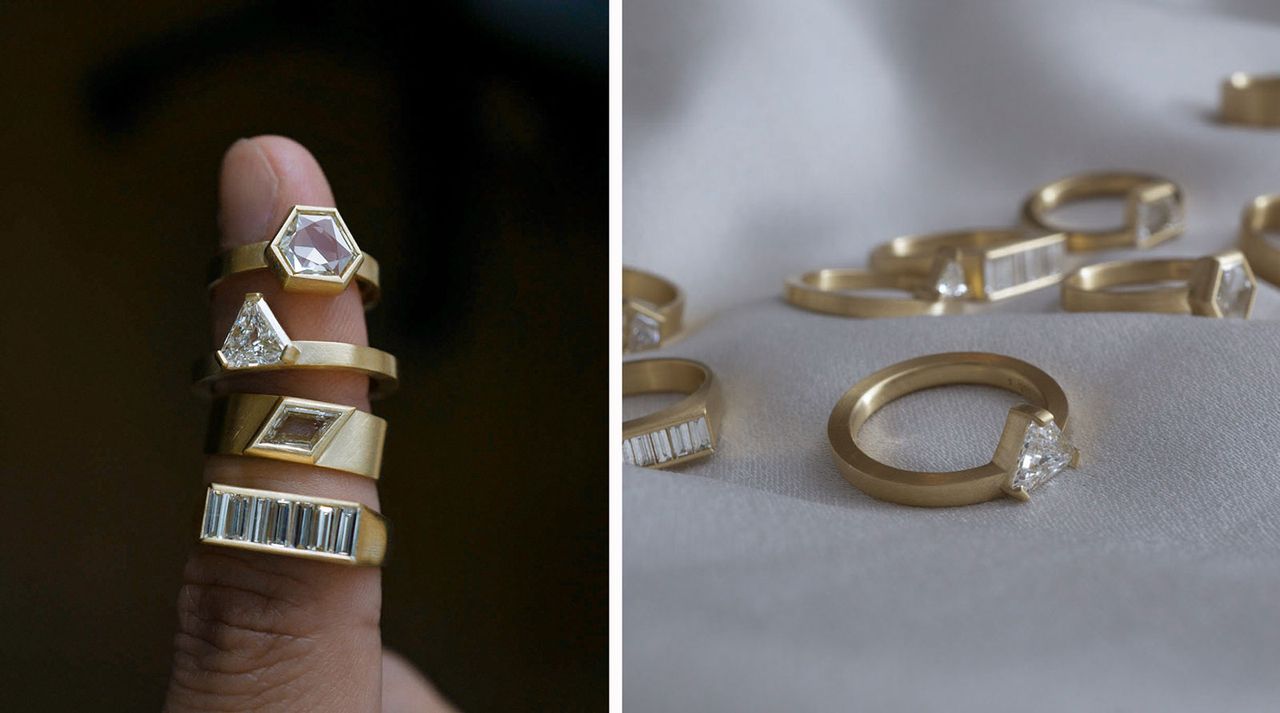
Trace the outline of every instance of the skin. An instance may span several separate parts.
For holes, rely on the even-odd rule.
[[[381,574],[377,568],[356,567],[201,545],[188,558],[177,603],[178,619],[173,668],[165,707],[166,711],[453,711],[421,674],[400,657],[383,649],[380,636]],[[304,147],[285,137],[263,136],[235,142],[223,157],[220,182],[220,249],[270,239],[295,204],[336,206],[322,168]],[[368,344],[363,309],[354,283],[338,297],[285,293],[267,270],[235,276],[218,285],[212,298],[212,337],[219,344],[248,292],[261,291],[291,338]],[[205,463],[204,481],[355,501],[379,509],[375,481],[304,465],[262,459],[210,456]],[[367,377],[336,373],[267,373],[226,382],[225,390],[290,395],[369,409]]]

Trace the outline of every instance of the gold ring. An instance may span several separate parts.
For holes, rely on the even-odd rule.
[[[241,309],[231,327],[221,349],[196,364],[195,371],[195,387],[199,393],[212,394],[213,384],[224,377],[240,373],[275,371],[288,369],[333,370],[359,373],[373,378],[372,398],[379,398],[393,392],[398,384],[396,359],[392,354],[371,347],[335,342],[290,340],[260,293],[248,293]]]
[[[709,456],[716,450],[723,407],[718,383],[707,365],[692,360],[666,358],[637,360],[624,363],[622,368],[623,396],[662,392],[688,393],[686,398],[671,406],[623,423],[623,463],[646,467],[666,468]]]
[[[1251,311],[1255,296],[1257,283],[1249,263],[1241,251],[1231,250],[1214,255],[1193,259],[1124,260],[1085,266],[1072,273],[1062,284],[1061,300],[1064,310],[1076,312],[1120,311],[1127,312],[1150,312],[1219,317],[1247,318]]]
[[[1149,248],[1180,234],[1184,228],[1184,207],[1181,189],[1173,182],[1154,176],[1124,172],[1079,174],[1055,181],[1033,192],[1024,202],[1023,217],[1027,223],[1043,231],[1066,233],[1067,249],[1073,252],[1126,247]],[[1052,220],[1048,215],[1066,204],[1107,198],[1120,198],[1126,200],[1125,221],[1123,227],[1101,230],[1073,230]]]
[[[1280,285],[1280,251],[1270,240],[1268,234],[1280,230],[1280,194],[1258,196],[1246,206],[1241,222],[1240,239],[1241,248],[1254,272],[1260,277],[1275,285]]]
[[[366,310],[373,307],[380,300],[379,263],[360,249],[336,208],[295,205],[273,239],[232,248],[218,256],[211,267],[210,289],[231,275],[252,270],[269,269],[280,279],[283,289],[292,292],[306,292],[331,295],[340,293],[356,278]]]
[[[926,315],[949,315],[966,313],[967,309],[963,301],[944,296],[922,278],[913,275],[880,273],[854,268],[833,268],[813,271],[787,279],[784,288],[785,299],[793,305],[808,310],[847,317],[866,318]],[[914,296],[898,298],[858,294],[860,292],[885,290],[908,292]]]
[[[200,540],[209,544],[352,565],[379,566],[384,560],[387,544],[387,523],[381,514],[359,503],[215,484],[209,486],[200,531]]]
[[[1280,75],[1259,75],[1237,72],[1229,76],[1222,84],[1220,114],[1221,122],[1261,127],[1280,127]]]
[[[258,457],[304,463],[376,479],[379,475],[386,429],[386,420],[352,407],[291,397],[256,394],[232,394],[220,400],[209,425],[209,453]]]
[[[1066,271],[1066,236],[1060,233],[1030,238],[1023,230],[1003,229],[981,229],[899,237],[877,247],[871,254],[870,263],[874,271],[887,274],[904,274],[917,276],[932,284],[937,295],[942,298],[988,301],[1001,300],[1055,284],[1062,279]]]
[[[675,284],[659,276],[624,266],[622,284],[623,306],[623,353],[631,353],[655,349],[669,342],[682,328],[684,301],[683,293]]]
[[[838,466],[846,480],[871,497],[906,505],[936,507],[979,503],[1005,495],[1026,501],[1029,493],[1068,467],[1078,467],[1079,455],[1064,433],[1068,415],[1067,398],[1059,385],[1043,371],[1023,361],[1006,356],[972,351],[921,356],[883,369],[858,382],[842,396],[833,409],[828,422],[828,438]],[[856,444],[856,436],[867,420],[883,406],[903,396],[929,388],[960,384],[988,385],[1015,392],[1032,403],[1012,407],[990,464],[956,472],[921,472],[898,469],[871,458]]]

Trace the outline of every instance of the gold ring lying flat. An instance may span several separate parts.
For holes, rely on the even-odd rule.
[[[1073,252],[1130,247],[1149,248],[1180,234],[1184,228],[1184,207],[1181,189],[1173,182],[1159,177],[1135,173],[1116,172],[1081,174],[1057,180],[1033,192],[1024,202],[1023,217],[1028,224],[1048,233],[1066,233],[1067,249]],[[1125,222],[1122,227],[1102,230],[1074,230],[1052,219],[1049,214],[1068,203],[1107,198],[1124,199],[1126,203]]]
[[[672,406],[623,423],[623,463],[653,468],[666,468],[709,456],[716,451],[723,408],[719,386],[709,367],[699,362],[682,359],[644,359],[625,362],[622,369],[623,393],[627,396],[649,393],[674,392],[689,395]]]
[[[1197,315],[1201,316],[1247,318],[1251,311],[1256,292],[1256,279],[1248,261],[1240,251],[1233,250],[1201,258],[1114,261],[1082,267],[1070,275],[1062,284],[1062,306],[1068,311],[1080,312],[1099,311],[1147,312]],[[1141,289],[1116,289],[1145,286]]]
[[[1064,434],[1068,415],[1067,399],[1061,387],[1043,371],[1023,361],[1006,356],[973,352],[956,352],[919,357],[887,367],[859,381],[842,396],[833,408],[828,423],[828,436],[837,465],[847,481],[871,497],[905,505],[939,507],[978,503],[1007,495],[1026,501],[1029,493],[1065,469],[1078,466],[1079,454]],[[1030,402],[1012,408],[990,464],[954,472],[922,472],[899,469],[880,462],[867,455],[856,442],[857,434],[869,418],[885,405],[905,395],[930,388],[956,384],[989,385],[1018,393]]]
[[[1237,72],[1229,77],[1222,83],[1220,113],[1221,122],[1260,127],[1280,127],[1280,75],[1259,75]]]
[[[682,327],[684,300],[683,292],[672,282],[654,274],[624,267],[622,284],[623,306],[623,353],[631,353],[656,349],[667,343],[679,333]]]
[[[345,290],[352,279],[356,279],[366,309],[372,308],[380,298],[378,262],[360,249],[336,208],[297,205],[293,208],[272,240],[235,247],[219,255],[211,266],[209,290],[231,275],[254,270],[269,269],[278,277],[285,291],[336,295]]]
[[[1010,229],[979,229],[900,237],[878,246],[871,254],[870,265],[878,273],[914,275],[933,285],[937,295],[943,298],[989,301],[1001,300],[1056,284],[1066,273],[1066,236],[1061,233],[1030,237],[1025,231]]]
[[[865,318],[963,314],[968,310],[964,302],[938,293],[936,286],[917,276],[887,274],[852,268],[829,268],[810,272],[788,279],[784,286],[784,298],[793,305],[807,310],[847,317]],[[892,298],[858,293],[889,290],[911,293],[911,297]]]

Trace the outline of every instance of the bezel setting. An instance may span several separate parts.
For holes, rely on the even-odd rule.
[[[1149,248],[1181,234],[1185,227],[1185,214],[1181,193],[1177,186],[1170,182],[1163,181],[1135,188],[1129,193],[1126,204],[1126,221],[1132,232],[1134,245],[1139,248]],[[1153,224],[1151,217],[1157,211],[1163,212],[1163,219]]]
[[[1257,295],[1258,281],[1245,255],[1236,249],[1197,259],[1188,282],[1190,290],[1188,299],[1191,311],[1194,315],[1222,318],[1249,318]],[[1242,298],[1243,306],[1239,305]],[[1245,293],[1241,299],[1240,293]]]
[[[1079,466],[1080,452],[1070,441],[1068,436],[1057,424],[1052,414],[1047,410],[1028,404],[1020,404],[1011,408],[992,463],[1006,472],[1006,478],[1000,489],[1008,495],[1022,501],[1029,501],[1031,493],[1068,468],[1075,469]],[[1025,460],[1028,455],[1042,457],[1047,455],[1053,459],[1046,472],[1023,477],[1026,470]],[[1028,453],[1033,438],[1048,439],[1047,451],[1043,450]]]
[[[265,456],[304,463],[315,464],[347,422],[356,409],[327,403],[292,397],[282,397],[243,451],[247,455]],[[305,440],[298,438],[290,439],[285,427],[291,419],[310,419],[314,434]]]
[[[306,292],[322,294],[338,294],[345,290],[358,271],[366,257],[347,227],[336,207],[328,207],[295,205],[273,238],[267,245],[265,255],[267,265],[279,278],[285,291]],[[295,269],[286,253],[286,244],[297,229],[299,218],[316,216],[332,220],[335,230],[334,239],[352,255],[350,261],[339,271],[328,274],[302,271]]]
[[[1065,234],[1055,233],[1013,241],[989,247],[944,247],[937,250],[925,284],[928,298],[948,300],[996,301],[1020,295],[1057,284],[1068,274],[1066,239]],[[964,283],[960,286],[955,279],[959,273],[963,275]]]
[[[641,300],[631,299],[623,299],[623,336],[624,352],[633,353],[657,349],[662,345],[663,333],[665,329],[666,317],[653,306]]]

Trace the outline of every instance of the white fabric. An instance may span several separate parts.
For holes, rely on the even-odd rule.
[[[1274,710],[1280,698],[1280,429],[1279,294],[1266,284],[1249,323],[1172,316],[1061,314],[1053,289],[1011,303],[987,316],[858,321],[813,314],[790,308],[779,297],[783,277],[815,267],[863,264],[870,247],[897,234],[1013,222],[1023,194],[1040,183],[1077,171],[1124,167],[1167,175],[1184,185],[1189,205],[1187,234],[1145,255],[1203,255],[1232,245],[1243,203],[1258,193],[1280,191],[1280,133],[1222,127],[1211,122],[1220,80],[1232,70],[1280,68],[1280,4],[1263,2],[1067,3],[1018,1],[632,0],[624,5],[624,262],[668,276],[687,290],[691,332],[661,354],[702,359],[722,378],[727,405],[719,454],[675,473],[624,467],[624,696],[629,711],[1028,710]],[[1023,504],[1004,501],[956,509],[922,510],[874,502],[843,482],[828,453],[824,427],[832,404],[856,379],[903,358],[970,348],[1026,358],[1058,379],[1071,399],[1073,436],[1085,459]],[[868,424],[864,440],[874,455],[907,468],[955,469],[988,461],[1011,397],[988,389],[955,388],[908,396]]]

